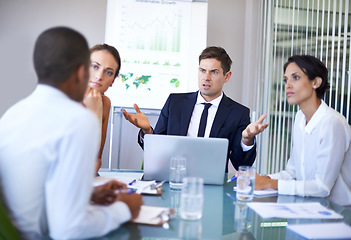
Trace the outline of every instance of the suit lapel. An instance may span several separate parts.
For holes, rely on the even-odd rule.
[[[231,103],[228,97],[227,98],[225,94],[223,94],[223,97],[220,103],[215,117],[214,120],[210,133],[210,137],[217,137],[221,128],[227,117],[230,112],[230,108],[228,107],[232,104]]]
[[[197,96],[197,92],[194,92],[193,94],[187,95],[183,102],[181,108],[182,113],[181,111],[180,135],[182,136],[186,136],[189,126],[193,110],[196,102]]]

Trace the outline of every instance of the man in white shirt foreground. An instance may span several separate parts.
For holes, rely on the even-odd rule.
[[[94,170],[99,144],[99,126],[98,121],[94,114],[83,107],[81,103],[88,83],[89,51],[87,42],[81,34],[71,29],[63,27],[56,27],[43,32],[36,41],[34,52],[34,64],[39,83],[32,94],[12,107],[5,113],[0,122],[0,198],[5,207],[10,218],[24,239],[39,239],[47,235],[55,239],[86,238],[101,236],[116,228],[121,224],[136,217],[139,213],[142,204],[141,195],[135,194],[119,193],[116,197],[115,190],[126,186],[114,181],[94,189],[92,185]]]

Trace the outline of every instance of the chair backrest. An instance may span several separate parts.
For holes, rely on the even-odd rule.
[[[16,229],[13,225],[7,214],[0,200],[0,240],[20,240],[20,237]]]

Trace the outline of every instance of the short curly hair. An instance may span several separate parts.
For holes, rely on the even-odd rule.
[[[37,75],[39,83],[44,83],[52,85],[57,85],[67,80],[82,63],[87,67],[89,66],[89,50],[87,41],[83,35],[75,30],[67,27],[55,27],[47,30],[40,34],[35,44],[33,56],[34,67]]]

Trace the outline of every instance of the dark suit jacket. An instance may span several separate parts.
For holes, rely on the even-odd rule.
[[[225,95],[224,94],[219,106],[210,133],[210,137],[223,138],[227,138],[229,141],[227,164],[229,159],[235,168],[236,170],[241,165],[247,165],[251,166],[255,160],[256,154],[256,145],[249,151],[243,152],[241,145],[242,132],[250,122],[249,112],[250,112],[248,108],[234,101]],[[175,135],[186,136],[194,107],[196,102],[198,92],[191,92],[193,93],[170,94],[162,110],[154,130],[155,134]],[[143,144],[139,135],[139,143],[143,148]],[[226,172],[229,170],[226,166]]]

